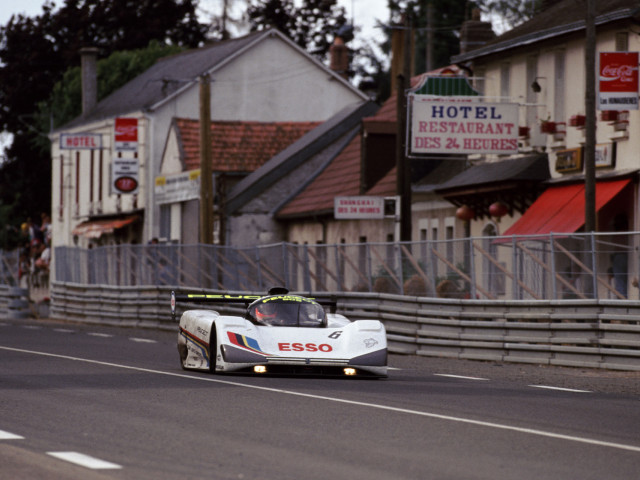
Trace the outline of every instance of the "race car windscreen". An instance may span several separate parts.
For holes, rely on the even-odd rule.
[[[285,298],[272,298],[262,299],[256,302],[249,307],[249,315],[252,320],[259,325],[276,326],[311,327],[320,327],[324,325],[325,321],[325,313],[323,308],[318,304],[305,299],[300,299],[288,300]]]

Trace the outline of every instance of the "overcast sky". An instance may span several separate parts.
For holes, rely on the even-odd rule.
[[[359,27],[363,27],[363,34],[368,37],[373,34],[373,28],[376,18],[386,21],[388,18],[387,7],[387,0],[338,0],[339,4],[344,6],[349,17],[354,16],[355,25]],[[45,0],[21,0],[17,1],[9,0],[0,0],[0,24],[5,25],[13,14],[25,14],[30,17],[36,16],[42,12],[42,6]],[[222,0],[199,0],[203,11],[216,11],[222,6]],[[59,8],[65,2],[62,0],[58,0],[55,2]]]

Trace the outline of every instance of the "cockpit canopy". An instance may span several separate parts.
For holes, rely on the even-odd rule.
[[[275,295],[264,297],[252,303],[248,308],[248,316],[251,321],[259,325],[276,326],[305,327],[321,327],[326,326],[326,315],[323,307],[316,302],[307,298],[293,295]]]

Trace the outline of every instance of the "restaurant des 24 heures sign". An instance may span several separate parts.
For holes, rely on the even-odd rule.
[[[438,98],[422,95],[412,95],[410,124],[411,130],[408,148],[409,154],[512,154],[518,153],[518,104],[508,103],[487,103],[465,98]]]

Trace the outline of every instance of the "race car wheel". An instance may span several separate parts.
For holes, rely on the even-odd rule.
[[[181,366],[183,370],[187,370],[186,366],[186,362],[188,354],[188,350],[186,344],[179,344],[178,347],[178,351],[179,353]]]
[[[216,369],[217,351],[218,350],[217,345],[217,338],[215,325],[216,324],[212,325],[209,343],[209,369],[211,373],[215,373]]]

